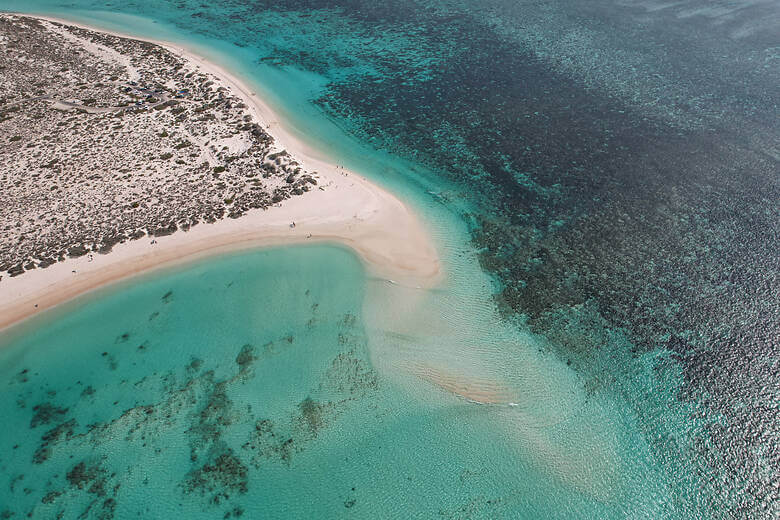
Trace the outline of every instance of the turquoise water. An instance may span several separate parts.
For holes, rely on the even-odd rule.
[[[368,345],[363,302],[367,281],[360,263],[348,250],[324,246],[277,249],[225,256],[148,277],[84,301],[64,315],[41,323],[0,351],[0,372],[4,386],[0,409],[8,427],[0,433],[2,479],[0,499],[5,511],[40,518],[171,518],[210,518],[243,514],[250,518],[437,517],[622,517],[626,511],[657,519],[658,505],[644,483],[630,481],[625,473],[647,463],[642,453],[615,453],[624,440],[615,431],[607,438],[602,425],[577,416],[594,412],[578,403],[579,412],[571,415],[571,395],[555,397],[544,410],[533,410],[521,395],[513,398],[520,406],[474,404],[440,389],[376,368]],[[611,421],[612,410],[597,411]]]
[[[285,125],[337,160],[390,189],[420,213],[436,242],[447,276],[442,288],[423,292],[405,290],[368,277],[351,253],[331,248],[294,248],[220,258],[126,286],[66,315],[45,320],[1,351],[5,404],[13,428],[3,432],[1,509],[46,519],[62,509],[70,519],[92,505],[87,517],[217,516],[245,511],[247,517],[642,518],[771,518],[778,505],[777,396],[777,151],[777,40],[748,1],[722,12],[695,0],[681,5],[600,1],[575,6],[571,2],[441,1],[121,2],[0,0],[1,9],[48,13],[191,47],[232,69],[275,106]],[[32,461],[51,430],[51,454],[39,465]],[[50,422],[32,424],[36,405],[46,404]]]

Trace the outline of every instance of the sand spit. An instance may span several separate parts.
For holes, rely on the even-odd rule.
[[[115,241],[107,254],[90,253],[92,243],[73,254],[61,255],[44,268],[34,268],[15,278],[4,274],[0,284],[0,329],[99,287],[153,269],[233,250],[263,246],[310,242],[338,243],[354,249],[364,261],[372,274],[393,280],[402,285],[426,287],[436,283],[440,274],[438,256],[426,230],[414,214],[396,197],[349,170],[336,166],[330,158],[313,149],[278,125],[269,130],[268,122],[280,120],[272,109],[229,73],[186,50],[166,43],[125,39],[136,43],[163,48],[196,77],[203,74],[212,84],[207,87],[220,94],[219,99],[232,99],[231,106],[243,104],[241,119],[254,126],[244,132],[262,131],[273,143],[237,170],[241,176],[253,172],[263,180],[255,184],[271,199],[256,207],[247,207],[238,215],[229,215],[226,211],[212,223],[182,226],[174,233],[155,233],[132,240]],[[97,31],[91,33],[119,38],[129,38],[56,19],[38,17],[42,24],[63,24],[57,30],[79,35],[78,30]],[[247,137],[233,134],[224,144],[236,158],[230,164],[244,160],[252,145],[241,147],[237,143]],[[183,200],[197,197],[202,193],[200,184],[195,181],[177,192]],[[3,215],[2,225],[14,232],[13,216]],[[176,168],[167,170],[169,181],[177,181]],[[273,196],[278,186],[287,196],[275,200]],[[210,147],[200,148],[198,161],[203,160]],[[286,150],[280,161],[278,155],[269,160],[274,150]],[[276,173],[262,178],[273,163]],[[95,180],[92,190],[100,189],[103,180]],[[124,225],[123,213],[116,217],[119,224]],[[122,46],[111,48],[122,55]],[[55,221],[48,228],[58,232]],[[156,173],[165,180],[164,169]],[[123,61],[114,55],[118,67]],[[97,175],[109,173],[96,169]],[[30,21],[36,18],[16,17]],[[39,100],[48,105],[52,100]],[[100,55],[112,55],[110,50]],[[292,172],[293,182],[288,181]]]

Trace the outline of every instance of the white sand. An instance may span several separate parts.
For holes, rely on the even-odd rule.
[[[385,190],[367,181],[355,172],[338,167],[327,157],[287,131],[282,124],[274,124],[269,130],[280,149],[286,149],[306,170],[319,172],[319,187],[266,210],[253,210],[238,219],[225,219],[212,224],[201,224],[186,232],[179,231],[170,236],[154,238],[148,237],[118,245],[107,255],[96,254],[57,263],[45,269],[36,269],[11,279],[4,275],[0,285],[0,330],[96,288],[153,269],[233,250],[264,246],[308,242],[338,243],[352,248],[363,260],[371,274],[411,287],[430,287],[440,279],[440,263],[435,247],[422,223],[401,201]],[[231,74],[189,51],[165,42],[147,40],[197,63],[201,70],[217,75],[235,95],[242,97],[264,127],[281,120],[274,111]],[[109,32],[57,18],[37,17],[101,32]],[[111,33],[123,37],[141,39],[133,36]]]

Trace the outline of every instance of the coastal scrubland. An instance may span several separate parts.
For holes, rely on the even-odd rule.
[[[7,278],[72,257],[109,252],[116,243],[164,235],[226,218],[239,218],[251,209],[268,207],[315,188],[317,174],[305,171],[287,151],[280,149],[246,104],[234,94],[217,77],[162,46],[44,20],[0,14],[0,272]]]

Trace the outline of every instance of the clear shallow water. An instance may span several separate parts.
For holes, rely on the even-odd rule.
[[[0,497],[4,510],[33,517],[146,518],[210,518],[242,512],[250,518],[319,517],[455,517],[468,516],[621,517],[624,511],[658,512],[645,477],[632,472],[649,462],[633,442],[591,420],[594,413],[611,422],[615,411],[589,409],[571,395],[560,395],[559,384],[539,380],[528,386],[531,392],[546,384],[556,395],[514,396],[517,406],[474,404],[416,378],[403,377],[382,362],[374,363],[368,344],[363,302],[366,285],[382,282],[365,278],[360,262],[348,251],[332,247],[296,247],[225,256],[149,277],[86,302],[55,319],[44,321],[0,351],[0,374],[4,383],[0,411],[8,426],[0,434],[2,479]],[[442,366],[434,354],[404,354],[394,359]],[[540,398],[546,402],[544,411],[532,407]]]
[[[430,458],[412,456],[414,441],[387,465],[389,476],[424,459],[435,503],[449,517],[770,517],[777,507],[777,360],[777,215],[776,88],[776,40],[761,19],[771,19],[772,3],[744,3],[723,12],[692,2],[684,6],[598,2],[575,8],[565,2],[488,2],[476,7],[458,2],[392,3],[358,2],[201,3],[3,2],[0,7],[60,14],[136,34],[181,42],[225,63],[271,100],[294,128],[342,162],[389,187],[421,213],[440,247],[449,277],[445,288],[427,294],[405,294],[375,280],[366,280],[359,319],[367,341],[366,359],[388,388],[403,394],[407,412],[425,419],[409,437],[432,441]],[[365,507],[377,515],[394,516],[391,478],[382,479]],[[461,455],[486,470],[481,480],[442,480]],[[261,486],[251,485],[242,500],[285,505],[281,495],[262,501]],[[427,502],[409,500],[403,513],[434,516]],[[339,435],[363,438],[356,422],[338,425]],[[290,486],[306,484],[312,471],[289,471]],[[498,401],[494,407],[469,404],[452,393]],[[391,437],[404,429],[395,423],[377,428]],[[397,497],[417,496],[408,484]],[[442,445],[420,433],[437,431]]]

